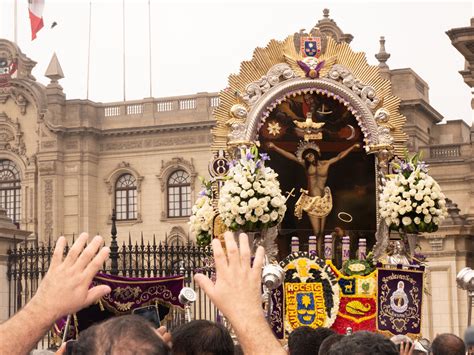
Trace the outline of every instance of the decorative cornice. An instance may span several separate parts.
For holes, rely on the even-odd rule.
[[[413,108],[422,110],[423,111],[429,115],[434,118],[434,123],[439,123],[443,120],[444,116],[435,109],[428,103],[423,99],[413,99],[411,100],[405,100],[401,101],[400,105],[400,109],[409,108],[413,107]]]
[[[180,124],[172,124],[159,126],[129,127],[110,129],[103,129],[103,130],[93,127],[80,126],[74,127],[68,127],[61,125],[53,125],[49,122],[45,122],[46,126],[53,132],[59,133],[65,135],[90,134],[101,136],[127,136],[167,132],[180,131],[194,131],[206,128],[210,129],[215,126],[215,121],[200,121],[198,122]]]

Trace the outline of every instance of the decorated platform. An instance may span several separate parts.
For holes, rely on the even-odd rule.
[[[399,109],[400,99],[392,94],[391,83],[381,75],[378,67],[369,65],[363,52],[353,52],[348,39],[332,24],[325,23],[306,32],[302,30],[280,41],[271,40],[265,48],[257,48],[251,60],[243,62],[239,73],[229,77],[228,87],[220,93],[220,104],[215,111],[216,125],[213,130],[212,159],[209,166],[210,178],[194,208],[190,224],[198,242],[205,246],[213,238],[222,238],[223,231],[247,232],[253,248],[264,245],[269,262],[280,265],[284,272],[282,284],[271,291],[269,319],[277,336],[283,338],[297,326],[330,327],[341,333],[363,329],[393,334],[420,335],[424,269],[417,244],[417,233],[435,232],[446,214],[445,198],[419,155],[406,152],[406,135],[403,130],[406,119]]]

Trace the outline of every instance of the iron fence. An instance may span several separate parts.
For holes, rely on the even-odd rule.
[[[210,247],[199,247],[190,242],[179,244],[169,243],[167,239],[157,242],[155,235],[147,240],[142,234],[138,241],[132,242],[132,236],[130,235],[122,240],[118,237],[114,217],[112,223],[110,247],[111,251],[109,260],[104,264],[101,271],[109,274],[130,277],[159,277],[180,275],[184,276],[184,285],[193,288],[197,294],[197,300],[192,306],[192,312],[194,319],[202,319],[217,320],[217,310],[205,293],[194,282],[193,276],[197,272],[201,272],[211,276],[213,271],[212,264],[212,252]],[[8,316],[12,315],[28,302],[34,295],[40,282],[48,270],[54,248],[55,241],[50,238],[47,242],[43,243],[23,241],[15,241],[14,246],[8,250],[7,274],[9,301],[8,305],[9,309]],[[180,309],[172,308],[165,321],[165,325],[170,329],[184,322],[184,312]],[[46,346],[51,344],[51,334],[47,334],[41,345]],[[65,249],[65,255],[74,241],[74,235],[70,244],[69,242]],[[120,239],[122,243],[119,247]]]

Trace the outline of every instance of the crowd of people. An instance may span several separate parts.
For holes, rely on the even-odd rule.
[[[230,323],[237,339],[233,339],[228,329],[221,324],[205,320],[195,320],[177,327],[170,333],[163,327],[156,329],[144,318],[136,315],[116,317],[95,325],[82,332],[77,340],[65,342],[55,354],[144,354],[210,355],[215,354],[277,354],[303,355],[307,354],[340,355],[346,354],[365,355],[398,355],[422,354],[445,355],[465,355],[467,350],[462,339],[453,334],[440,334],[429,344],[398,336],[390,339],[376,333],[361,331],[346,335],[336,334],[332,329],[303,327],[294,330],[289,336],[287,345],[283,346],[274,336],[264,316],[261,305],[261,273],[264,261],[264,251],[262,247],[258,247],[252,265],[248,239],[245,234],[240,234],[239,249],[232,233],[226,232],[225,237],[225,251],[219,239],[212,241],[217,280],[213,281],[203,274],[195,274],[195,280]],[[10,319],[0,325],[0,354],[28,354],[51,327],[56,319],[75,312],[92,304],[111,291],[107,285],[89,288],[93,278],[100,269],[110,253],[109,247],[103,247],[103,239],[98,235],[88,243],[88,234],[82,233],[64,258],[65,237],[58,238],[48,271],[31,301]]]

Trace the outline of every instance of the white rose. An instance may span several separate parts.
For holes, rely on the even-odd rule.
[[[407,216],[406,216],[402,218],[402,221],[403,225],[407,226],[411,224],[412,222],[411,218]]]
[[[277,208],[283,205],[283,202],[281,198],[277,196],[273,198],[272,197],[271,204],[272,206],[276,208]]]
[[[252,209],[255,209],[259,204],[258,199],[254,197],[252,197],[248,202],[248,207]]]
[[[431,214],[430,216],[429,214],[425,216],[423,220],[424,220],[425,223],[430,223],[432,219]]]
[[[250,184],[247,180],[243,185],[242,183],[242,188],[246,190],[247,190],[251,189],[252,185],[253,184]]]
[[[261,207],[257,207],[254,211],[254,212],[256,216],[260,216],[263,215],[264,212],[262,208]]]
[[[419,217],[415,217],[414,219],[414,223],[417,225],[420,224],[421,220]]]
[[[414,195],[415,200],[419,201],[423,200],[423,194],[419,192],[415,194],[415,197]]]
[[[279,216],[277,211],[273,211],[270,213],[270,217],[272,221],[273,221],[277,220]]]
[[[232,205],[230,210],[231,214],[235,215],[239,214],[239,207],[236,205]]]
[[[271,217],[269,217],[271,216],[267,214],[263,214],[260,218],[260,221],[264,223],[266,223],[270,222]]]
[[[255,192],[253,189],[249,189],[247,192],[248,196],[250,197],[254,196]]]

